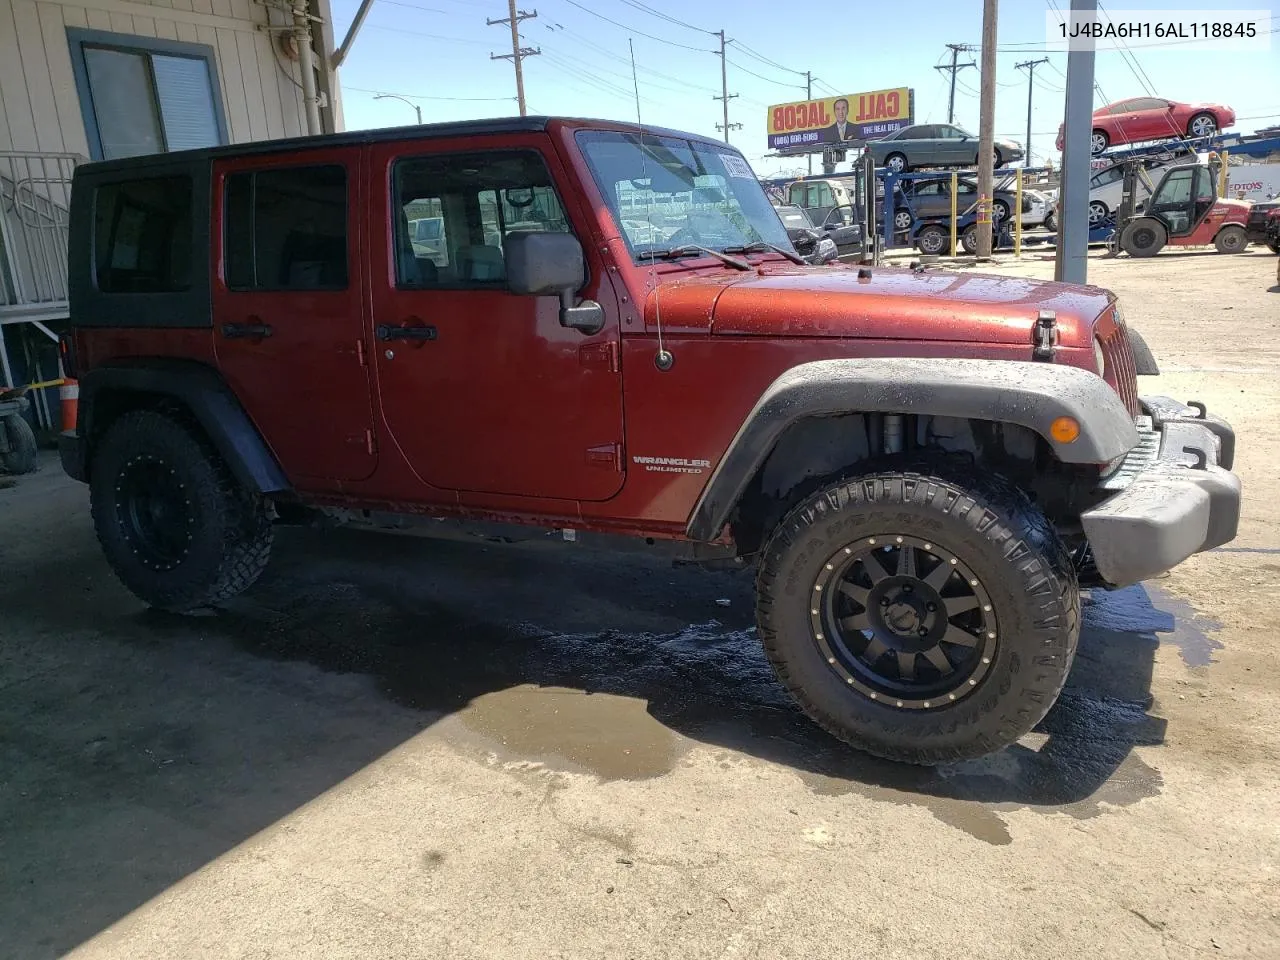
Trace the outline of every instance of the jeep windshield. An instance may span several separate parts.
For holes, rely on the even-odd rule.
[[[636,262],[714,254],[776,251],[785,256],[795,256],[789,236],[744,158],[732,148],[674,136],[602,131],[579,131],[577,137],[595,179]]]

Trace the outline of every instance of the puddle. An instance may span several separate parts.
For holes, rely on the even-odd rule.
[[[542,761],[551,767],[589,772],[605,780],[640,780],[665,775],[686,751],[688,744],[648,713],[644,700],[559,687],[539,687],[526,684],[478,697],[456,715],[460,724],[500,745],[503,753],[515,758]]]
[[[1221,629],[1221,623],[1201,614],[1187,602],[1163,591],[1151,584],[1112,591],[1094,590],[1092,603],[1086,610],[1086,622],[1095,621],[1108,630],[1120,633],[1158,635],[1161,643],[1169,643],[1176,647],[1184,663],[1189,667],[1204,667],[1214,662],[1214,652],[1223,648],[1223,644],[1211,635]]]

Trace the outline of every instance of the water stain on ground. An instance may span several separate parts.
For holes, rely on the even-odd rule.
[[[689,745],[647,712],[644,700],[562,687],[544,687],[522,684],[512,688],[481,695],[457,713],[457,720],[466,728],[502,745],[502,752],[511,757],[536,760],[554,768],[588,772],[606,781],[648,779],[668,773]]]
[[[1162,643],[1169,643],[1177,648],[1182,659],[1188,667],[1204,667],[1214,662],[1214,652],[1223,648],[1223,644],[1211,635],[1222,629],[1220,623],[1200,613],[1186,601],[1171,595],[1152,584],[1111,591],[1094,591],[1092,617],[1113,632],[1158,634]]]

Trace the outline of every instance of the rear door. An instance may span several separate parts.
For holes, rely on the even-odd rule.
[[[504,242],[517,229],[575,233],[592,262],[588,212],[572,207],[571,181],[544,136],[532,135],[505,138],[503,148],[478,149],[475,142],[428,140],[376,144],[371,149],[369,224],[376,367],[382,418],[396,444],[420,478],[437,489],[483,494],[578,500],[606,500],[623,484],[623,432],[618,303],[610,281],[596,268],[580,295],[601,302],[607,319],[601,332],[589,335],[560,325],[558,297],[516,296],[506,286]],[[412,247],[407,222],[422,217],[443,218],[439,255],[435,259]]]
[[[375,467],[370,383],[365,358],[365,318],[361,265],[359,152],[350,148],[309,151],[303,155],[243,157],[214,161],[214,220],[222,229],[214,234],[212,301],[218,366],[291,479],[356,480],[371,476]]]

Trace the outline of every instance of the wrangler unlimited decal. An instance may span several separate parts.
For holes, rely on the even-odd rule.
[[[633,456],[633,462],[643,467],[649,472],[658,472],[700,474],[706,471],[711,465],[709,460],[642,456]]]

